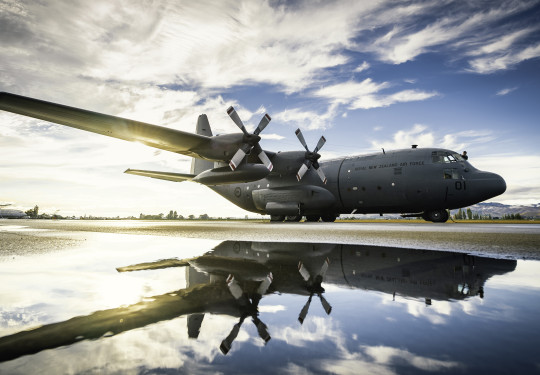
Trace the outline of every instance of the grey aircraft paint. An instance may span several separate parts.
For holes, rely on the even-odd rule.
[[[340,214],[361,213],[416,213],[424,215],[429,220],[446,221],[446,215],[431,217],[442,211],[468,206],[501,194],[506,190],[506,184],[503,178],[496,174],[478,170],[457,153],[449,150],[430,148],[413,148],[370,155],[335,159],[320,164],[328,180],[324,185],[315,172],[309,171],[299,183],[295,176],[293,167],[290,174],[273,172],[263,179],[249,183],[225,185],[209,186],[214,190],[235,204],[249,211],[280,216],[322,216],[331,220]]]

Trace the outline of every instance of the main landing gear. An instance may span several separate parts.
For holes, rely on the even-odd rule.
[[[303,215],[294,215],[290,216],[280,215],[270,215],[270,222],[298,222],[302,220]],[[318,222],[321,220],[324,222],[334,222],[338,216],[334,214],[321,215],[323,216],[315,215],[306,215],[305,222]]]
[[[422,216],[423,219],[427,221],[431,221],[437,223],[442,223],[446,222],[449,218],[449,214],[447,210],[442,209],[440,210],[436,210],[425,212]]]

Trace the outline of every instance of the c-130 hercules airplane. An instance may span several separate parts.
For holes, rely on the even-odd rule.
[[[125,173],[178,182],[191,181],[205,185],[238,206],[248,211],[270,215],[272,221],[299,221],[305,216],[308,222],[324,221],[333,222],[341,214],[383,214],[396,213],[406,217],[420,217],[433,222],[446,222],[449,217],[448,210],[469,206],[502,194],[506,189],[506,183],[500,175],[478,170],[454,151],[435,148],[419,148],[414,144],[412,148],[359,156],[346,157],[320,162],[319,151],[327,140],[322,136],[314,149],[310,151],[300,130],[296,134],[305,151],[270,152],[260,147],[260,134],[272,119],[266,113],[253,133],[249,133],[234,108],[230,107],[227,113],[243,133],[213,135],[206,114],[199,115],[195,134],[8,93],[2,92],[0,96],[0,109],[19,114],[145,145],[192,157],[191,173],[180,173],[127,169]]]

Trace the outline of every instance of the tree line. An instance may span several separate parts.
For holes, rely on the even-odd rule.
[[[206,214],[202,214],[197,217],[194,215],[189,215],[185,218],[183,215],[179,214],[175,211],[172,210],[166,215],[162,213],[158,214],[146,214],[140,213],[139,219],[144,220],[186,220],[186,219],[191,220],[207,220],[212,219]]]
[[[490,214],[485,214],[485,215],[474,212],[469,208],[465,209],[460,208],[457,213],[453,215],[454,220],[492,220],[496,219],[507,220],[524,220],[527,219],[518,213],[516,214],[505,214],[501,217],[494,217]]]

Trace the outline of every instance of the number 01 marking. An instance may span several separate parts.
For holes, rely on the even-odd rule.
[[[466,190],[466,183],[465,181],[461,182],[463,181],[456,181],[455,184],[455,189],[458,190]]]

